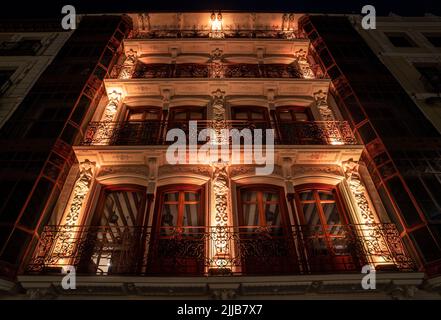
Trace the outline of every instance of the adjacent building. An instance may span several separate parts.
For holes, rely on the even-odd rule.
[[[69,37],[72,32],[63,30],[59,28],[58,21],[43,20],[41,21],[27,21],[23,22],[13,21],[5,21],[0,24],[0,127],[4,125],[8,118],[14,113],[18,106],[32,87],[42,73],[48,66]]]
[[[118,16],[86,16],[74,33],[32,90],[41,90],[9,119],[0,136],[24,154],[33,146],[44,161],[23,182],[16,177],[33,161],[5,155],[12,169],[1,171],[11,184],[1,217],[1,227],[9,232],[2,242],[1,256],[4,274],[9,274],[10,298],[132,298],[213,299],[439,298],[439,230],[435,222],[440,211],[424,211],[427,202],[420,188],[412,189],[411,182],[435,186],[427,190],[435,204],[437,173],[412,174],[402,168],[404,154],[411,153],[430,167],[439,163],[439,133],[352,27],[349,17],[278,13],[199,12],[195,13],[140,13]],[[368,267],[376,270],[377,290],[365,290],[360,283]],[[65,273],[76,269],[76,290],[65,290],[60,283]],[[70,103],[55,101],[56,95],[66,88]],[[39,118],[27,112],[31,105],[42,112]],[[71,76],[58,72],[66,64]],[[260,170],[269,163],[273,168],[268,173]],[[20,183],[32,190],[26,197]],[[183,144],[180,154],[175,142],[178,138]],[[240,133],[239,139],[225,133]],[[213,156],[212,150],[224,151]],[[43,138],[45,147],[38,144]]]

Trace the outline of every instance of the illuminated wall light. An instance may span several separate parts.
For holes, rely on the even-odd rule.
[[[224,34],[222,31],[222,15],[219,11],[218,15],[213,12],[210,17],[210,22],[211,28],[210,37],[219,39],[220,38],[224,38]]]

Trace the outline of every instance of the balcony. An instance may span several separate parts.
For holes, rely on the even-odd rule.
[[[253,226],[237,227],[162,227],[157,230],[147,227],[109,226],[46,226],[41,236],[34,257],[27,266],[27,274],[44,274],[59,273],[61,267],[68,265],[75,266],[78,274],[99,275],[179,276],[252,275],[295,275],[341,273],[360,273],[362,266],[369,264],[374,265],[377,271],[401,272],[414,271],[415,267],[405,250],[394,224],[353,225],[330,225],[325,227],[321,225],[274,227],[257,227]]]
[[[174,64],[158,63],[150,64],[138,63],[131,77],[133,79],[147,79],[170,78],[194,78],[198,79],[205,78],[222,78],[226,79],[231,78],[277,78],[300,79],[304,78],[301,72],[297,66],[293,64],[259,64],[237,63],[225,63],[219,64],[215,63],[211,64],[191,63]],[[112,79],[117,79],[123,65],[114,66],[109,76]],[[319,74],[317,67],[313,67],[314,74]]]
[[[282,122],[270,121],[251,122],[238,120],[227,120],[222,122],[222,129],[251,129],[251,135],[254,129],[274,129],[274,143],[277,145],[356,145],[358,143],[347,121],[286,121]],[[180,128],[189,135],[189,123],[186,121],[162,121],[152,120],[150,121],[96,122],[91,122],[86,131],[85,137],[81,144],[86,146],[91,145],[109,145],[113,146],[128,145],[167,145],[172,142],[166,141],[167,130],[175,128]],[[202,130],[208,128],[219,129],[219,123],[208,120],[203,121],[197,121],[196,135]],[[262,143],[266,143],[264,130]],[[208,141],[198,143],[205,143]]]
[[[306,39],[306,36],[299,30],[292,31],[272,30],[256,30],[239,29],[235,30],[223,30],[224,38],[241,39],[289,39],[287,40],[296,39]],[[185,29],[181,30],[177,29],[175,30],[154,30],[149,32],[135,31],[131,32],[128,38],[131,39],[176,39],[199,38],[210,38],[210,30]]]

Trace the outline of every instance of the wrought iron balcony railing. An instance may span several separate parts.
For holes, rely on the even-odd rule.
[[[274,143],[278,145],[353,145],[358,143],[349,125],[346,121],[290,121],[292,122],[258,121],[227,120],[222,122],[222,129],[250,129],[252,135],[255,129],[262,129],[263,138],[261,143],[266,144],[265,129],[274,129]],[[168,121],[150,120],[148,121],[99,122],[91,122],[88,127],[82,145],[165,145],[173,142],[166,142],[166,135],[168,130],[175,128],[183,129],[187,136],[190,134],[189,121]],[[208,128],[219,130],[219,122],[207,120],[205,121],[197,121],[196,135],[202,130]],[[202,144],[208,141],[198,142]]]
[[[405,250],[394,224],[370,224],[368,225],[351,225],[267,227],[247,226],[243,227],[166,227],[155,230],[149,227],[105,226],[47,226],[44,230],[32,261],[28,264],[27,273],[41,273],[59,272],[61,267],[68,265],[75,266],[78,274],[108,275],[113,274],[142,275],[270,275],[293,274],[358,273],[365,264],[374,265],[377,271],[413,271],[415,267]]]
[[[306,39],[306,36],[299,30],[292,31],[270,30],[256,30],[239,29],[235,30],[223,30],[224,38],[248,38],[252,39],[256,38],[269,39]],[[209,38],[210,30],[203,30],[193,29],[187,30],[156,30],[148,32],[132,31],[129,35],[128,39],[162,39],[185,38]]]
[[[138,63],[132,76],[133,79],[146,78],[150,79],[165,78],[304,78],[298,66],[291,64],[258,64],[236,63],[186,63],[176,64],[156,63],[150,64]],[[118,66],[115,72],[111,72],[111,77],[117,77],[118,73]]]

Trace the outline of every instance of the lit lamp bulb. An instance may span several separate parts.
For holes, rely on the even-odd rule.
[[[213,38],[223,38],[222,27],[222,17],[221,13],[218,13],[217,15],[213,12],[211,15],[211,31],[210,36]]]

